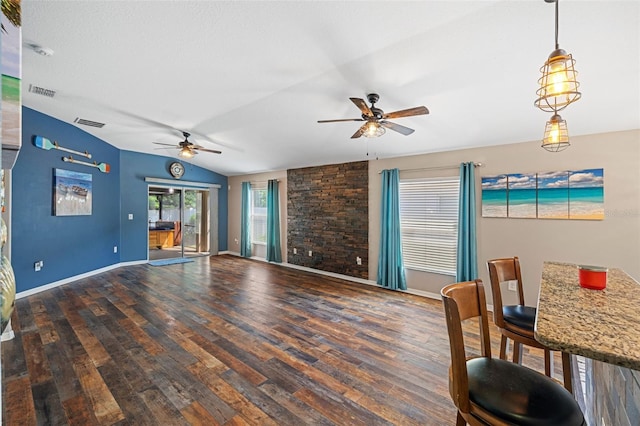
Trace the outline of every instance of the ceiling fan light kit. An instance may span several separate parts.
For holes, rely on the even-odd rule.
[[[193,158],[195,154],[191,149],[187,147],[183,147],[179,152],[178,154],[180,157],[187,158]]]
[[[570,146],[566,122],[557,113],[581,98],[581,94],[578,90],[580,84],[577,80],[577,72],[574,67],[575,61],[572,56],[559,47],[558,37],[559,7],[559,0],[543,0],[547,3],[555,3],[555,49],[551,53],[545,63],[540,69],[542,76],[538,81],[539,87],[536,93],[538,97],[533,104],[544,112],[553,112],[553,116],[546,124],[542,143],[542,147],[548,151],[559,152]]]
[[[318,123],[343,122],[350,121],[362,121],[366,122],[350,137],[353,139],[363,136],[370,138],[382,136],[386,133],[386,129],[391,129],[406,136],[412,134],[414,130],[404,126],[391,122],[387,121],[387,119],[399,118],[420,115],[425,115],[430,112],[425,106],[421,106],[389,113],[386,113],[375,105],[379,99],[379,95],[375,93],[367,94],[367,99],[371,105],[370,108],[362,98],[349,98],[362,112],[361,118],[348,119],[318,120]]]
[[[381,136],[385,134],[386,132],[385,128],[378,124],[377,122],[373,121],[369,121],[365,126],[366,126],[366,128],[362,135],[369,138],[373,138]]]

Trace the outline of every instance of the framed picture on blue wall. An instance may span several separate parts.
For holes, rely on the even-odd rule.
[[[54,203],[53,210],[55,216],[65,216],[88,215],[92,214],[92,174],[71,171],[62,169],[54,169]]]

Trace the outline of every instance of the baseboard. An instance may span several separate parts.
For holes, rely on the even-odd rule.
[[[273,264],[317,274],[331,277],[362,284],[374,286],[378,288],[385,289],[380,286],[374,281],[345,275],[316,269],[284,262],[282,263],[274,263]],[[440,294],[414,289],[408,289],[406,290],[395,290],[402,292],[423,297],[437,300],[441,300]],[[266,259],[257,257],[251,257],[251,259],[267,263],[271,263],[273,262],[267,262]],[[239,256],[239,253],[229,252],[228,254]]]
[[[148,263],[148,260],[140,260],[138,261],[123,262],[111,265],[95,270],[67,278],[31,289],[20,292],[16,294],[16,299],[27,297],[35,294],[67,284],[80,279],[86,278],[121,267]]]
[[[138,260],[140,261],[123,262],[71,277],[32,289],[27,290],[16,294],[16,299],[22,298],[66,284],[81,279],[124,266],[129,266],[148,263],[148,260]],[[316,269],[284,262],[282,263],[274,263],[272,264],[317,274],[331,277],[362,284],[374,286],[378,288],[382,288],[374,281]],[[406,290],[395,290],[402,292],[427,298],[437,300],[441,300],[441,296],[435,293],[414,289],[408,289]],[[226,254],[240,257],[240,253],[228,251],[219,251],[218,255]],[[268,263],[265,258],[255,257],[251,257],[251,259]],[[488,311],[493,312],[493,305],[487,305]]]

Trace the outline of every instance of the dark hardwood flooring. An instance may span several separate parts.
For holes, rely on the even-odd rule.
[[[389,425],[455,425],[455,410],[448,393],[449,346],[441,302],[227,255],[194,259],[193,263],[156,267],[138,265],[117,269],[18,300],[12,321],[16,338],[2,343],[3,423],[7,425],[249,425]],[[541,352],[525,350],[525,364],[541,370]],[[494,354],[498,354],[498,331],[492,327]],[[470,327],[467,332],[473,339],[474,333]]]

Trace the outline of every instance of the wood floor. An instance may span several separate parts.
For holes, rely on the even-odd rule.
[[[120,268],[18,300],[12,321],[16,338],[2,343],[3,423],[7,425],[246,425],[386,425],[455,425],[455,410],[448,393],[449,349],[441,302],[231,256],[197,258],[195,262],[154,268],[147,264]],[[525,351],[525,365],[541,369],[540,352]],[[497,352],[497,330],[491,330]]]

